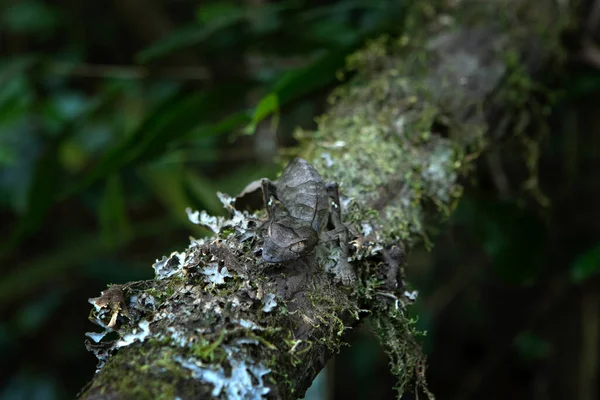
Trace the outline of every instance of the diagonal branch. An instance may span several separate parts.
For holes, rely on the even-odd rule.
[[[398,39],[380,38],[350,58],[348,70],[355,77],[333,94],[331,110],[320,119],[317,132],[299,133],[303,157],[309,160],[326,181],[339,183],[343,220],[353,234],[350,260],[358,278],[353,284],[337,284],[327,270],[340,254],[342,245],[329,245],[321,252],[274,267],[265,264],[259,255],[262,239],[260,226],[266,215],[263,209],[253,214],[233,208],[231,198],[220,196],[232,217],[225,219],[189,212],[192,220],[211,227],[216,234],[210,239],[192,240],[189,248],[155,262],[156,280],[113,286],[94,300],[93,320],[106,329],[89,343],[103,365],[81,396],[86,399],[115,398],[297,398],[302,396],[314,377],[343,343],[344,334],[368,316],[391,358],[392,371],[398,376],[400,392],[412,381],[425,392],[424,361],[415,339],[415,330],[405,310],[417,294],[409,290],[402,276],[405,255],[414,243],[428,239],[428,231],[451,213],[462,192],[461,180],[473,170],[473,162],[494,138],[505,133],[505,127],[518,127],[520,121],[544,116],[531,114],[535,100],[541,104],[549,99],[531,77],[562,54],[557,39],[564,25],[564,11],[553,7],[551,1],[445,1],[435,9],[432,2],[415,2],[406,17],[405,35]],[[117,340],[100,340],[100,335],[117,331]]]

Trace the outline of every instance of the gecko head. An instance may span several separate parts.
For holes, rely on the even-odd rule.
[[[299,258],[311,252],[317,243],[318,239],[317,233],[310,227],[303,226],[295,227],[291,224],[280,222],[270,222],[264,238],[262,257],[265,262],[276,263],[294,260]]]

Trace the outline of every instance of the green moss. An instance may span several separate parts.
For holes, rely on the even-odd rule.
[[[219,237],[223,239],[227,239],[230,235],[235,233],[235,229],[232,227],[226,227],[219,232]]]
[[[154,370],[150,357],[140,349],[128,349],[127,354],[118,353],[112,357],[103,369],[102,374],[106,376],[101,387],[95,388],[93,384],[89,391],[99,389],[105,392],[119,393],[124,398],[149,399],[159,398],[160,399],[173,399],[176,395],[176,386],[177,378],[167,382],[161,379],[156,379],[151,372]],[[180,369],[171,368],[173,362],[164,362],[163,366],[168,367],[171,373],[175,372],[175,377],[182,375]],[[167,355],[159,361],[168,360]]]
[[[559,92],[550,88],[539,81],[532,79],[527,69],[520,61],[516,51],[511,51],[506,54],[505,61],[508,71],[505,85],[497,97],[506,105],[507,111],[501,123],[501,127],[511,131],[520,144],[524,161],[529,173],[529,178],[523,183],[522,188],[532,196],[543,207],[547,207],[551,204],[539,186],[538,173],[538,166],[540,154],[540,144],[550,131],[547,122],[552,107],[560,96]],[[553,61],[558,62],[559,58]]]
[[[409,33],[397,39],[384,36],[372,41],[362,50],[349,57],[347,72],[357,72],[356,78],[336,90],[330,98],[331,112],[318,119],[318,130],[311,135],[297,131],[305,150],[303,154],[323,175],[325,180],[339,182],[345,208],[344,219],[356,232],[377,231],[369,245],[380,248],[398,244],[407,251],[417,241],[428,243],[429,223],[437,223],[451,213],[462,193],[459,178],[471,171],[472,161],[486,148],[488,127],[483,117],[483,100],[470,99],[465,90],[457,90],[453,74],[472,59],[456,61],[438,74],[439,82],[432,83],[432,69],[439,66],[428,48],[424,21],[436,15],[431,2],[415,5],[420,9],[405,22]],[[230,256],[245,263],[239,276],[226,279],[223,285],[208,283],[199,269],[218,258],[219,263],[227,264],[227,254],[216,257],[212,248],[188,249],[197,259],[195,265],[181,275],[159,280],[128,295],[147,293],[154,297],[157,305],[135,308],[136,323],[143,319],[157,322],[152,336],[142,345],[136,344],[134,349],[123,349],[133,361],[124,368],[116,354],[101,372],[109,377],[102,382],[119,382],[126,397],[149,398],[159,393],[166,397],[174,397],[179,383],[189,379],[190,372],[174,360],[180,357],[215,365],[226,365],[228,354],[223,349],[224,345],[233,346],[235,339],[253,339],[253,344],[240,350],[250,359],[261,360],[273,371],[265,378],[285,394],[295,390],[303,364],[325,351],[335,353],[343,344],[343,334],[359,315],[359,305],[372,311],[372,325],[391,359],[391,369],[399,378],[398,390],[402,392],[413,379],[427,393],[423,370],[424,358],[415,339],[419,334],[401,302],[392,301],[403,292],[386,291],[378,273],[382,267],[381,255],[365,247],[355,251],[363,257],[357,262],[359,283],[346,288],[332,287],[328,277],[317,268],[303,288],[311,307],[302,307],[278,298],[278,305],[269,313],[256,312],[266,291],[277,292],[274,280],[286,279],[286,271],[266,278],[261,265],[252,254],[257,242],[249,240],[240,245],[235,237],[236,229],[229,227],[220,232],[219,246],[233,250]],[[500,121],[498,128],[510,126],[523,133],[531,120],[539,119],[550,94],[528,77],[526,68],[520,62],[518,48],[507,47],[503,53],[507,84],[494,100],[512,105],[511,120]],[[537,142],[523,142],[527,149],[527,165],[533,170],[537,164]],[[294,333],[303,325],[314,328],[314,340],[297,340]],[[453,119],[454,111],[466,109],[468,103],[475,116],[467,122]],[[255,329],[244,328],[239,322],[242,318],[252,319],[259,327]],[[170,378],[167,383],[153,375],[157,371],[168,371]],[[479,20],[481,15],[470,9],[461,18]],[[508,20],[500,23],[520,30],[528,27]],[[175,333],[168,329],[191,324],[189,330]],[[244,310],[242,301],[251,301],[253,309]],[[170,318],[153,318],[154,313],[168,313]],[[485,6],[478,13],[493,11]],[[227,265],[231,272],[240,265]],[[436,222],[424,217],[437,215]],[[192,319],[186,313],[197,313]]]
[[[416,391],[423,391],[431,400],[435,396],[428,390],[425,375],[425,358],[420,349],[420,345],[416,342],[415,338],[422,334],[416,329],[414,325],[416,321],[406,317],[402,311],[394,309],[390,306],[381,308],[375,313],[371,319],[374,330],[390,359],[390,365],[391,371],[399,380],[396,388],[400,397],[405,392],[409,385],[415,383]]]

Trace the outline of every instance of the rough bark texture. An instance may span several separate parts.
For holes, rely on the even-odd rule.
[[[191,219],[212,228],[216,235],[208,240],[192,240],[190,247],[155,263],[156,280],[113,286],[95,300],[92,318],[106,329],[87,345],[101,358],[101,368],[80,396],[85,399],[142,398],[300,398],[329,357],[343,344],[344,332],[368,317],[390,356],[392,371],[398,376],[400,392],[411,382],[425,392],[424,361],[414,339],[415,331],[405,311],[416,295],[408,289],[402,273],[405,256],[415,242],[427,239],[427,231],[450,213],[462,193],[461,180],[468,175],[473,161],[486,147],[492,137],[510,128],[517,134],[524,121],[543,117],[541,107],[548,99],[530,77],[561,55],[558,39],[566,13],[548,1],[503,1],[415,2],[406,16],[404,37],[378,39],[350,58],[348,71],[356,73],[350,82],[333,93],[331,111],[320,119],[317,132],[299,132],[303,156],[313,164],[326,181],[339,182],[344,221],[353,233],[349,257],[358,279],[347,285],[337,283],[329,272],[340,252],[340,244],[322,243],[317,255],[273,266],[260,258],[261,234],[259,227],[265,218],[264,209],[253,214],[236,210],[227,196],[220,196],[232,218],[224,219],[190,212]]]

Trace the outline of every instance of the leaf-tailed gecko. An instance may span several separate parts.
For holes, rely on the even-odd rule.
[[[332,269],[341,282],[348,283],[354,280],[354,272],[347,261],[348,253],[348,228],[342,223],[337,183],[325,183],[313,166],[304,159],[296,158],[287,165],[278,181],[273,182],[265,178],[261,181],[264,200],[269,216],[264,237],[262,256],[263,260],[270,263],[280,263],[297,259],[311,253],[319,242],[327,242],[338,238],[341,250],[340,258]],[[334,230],[326,231],[330,219]]]

